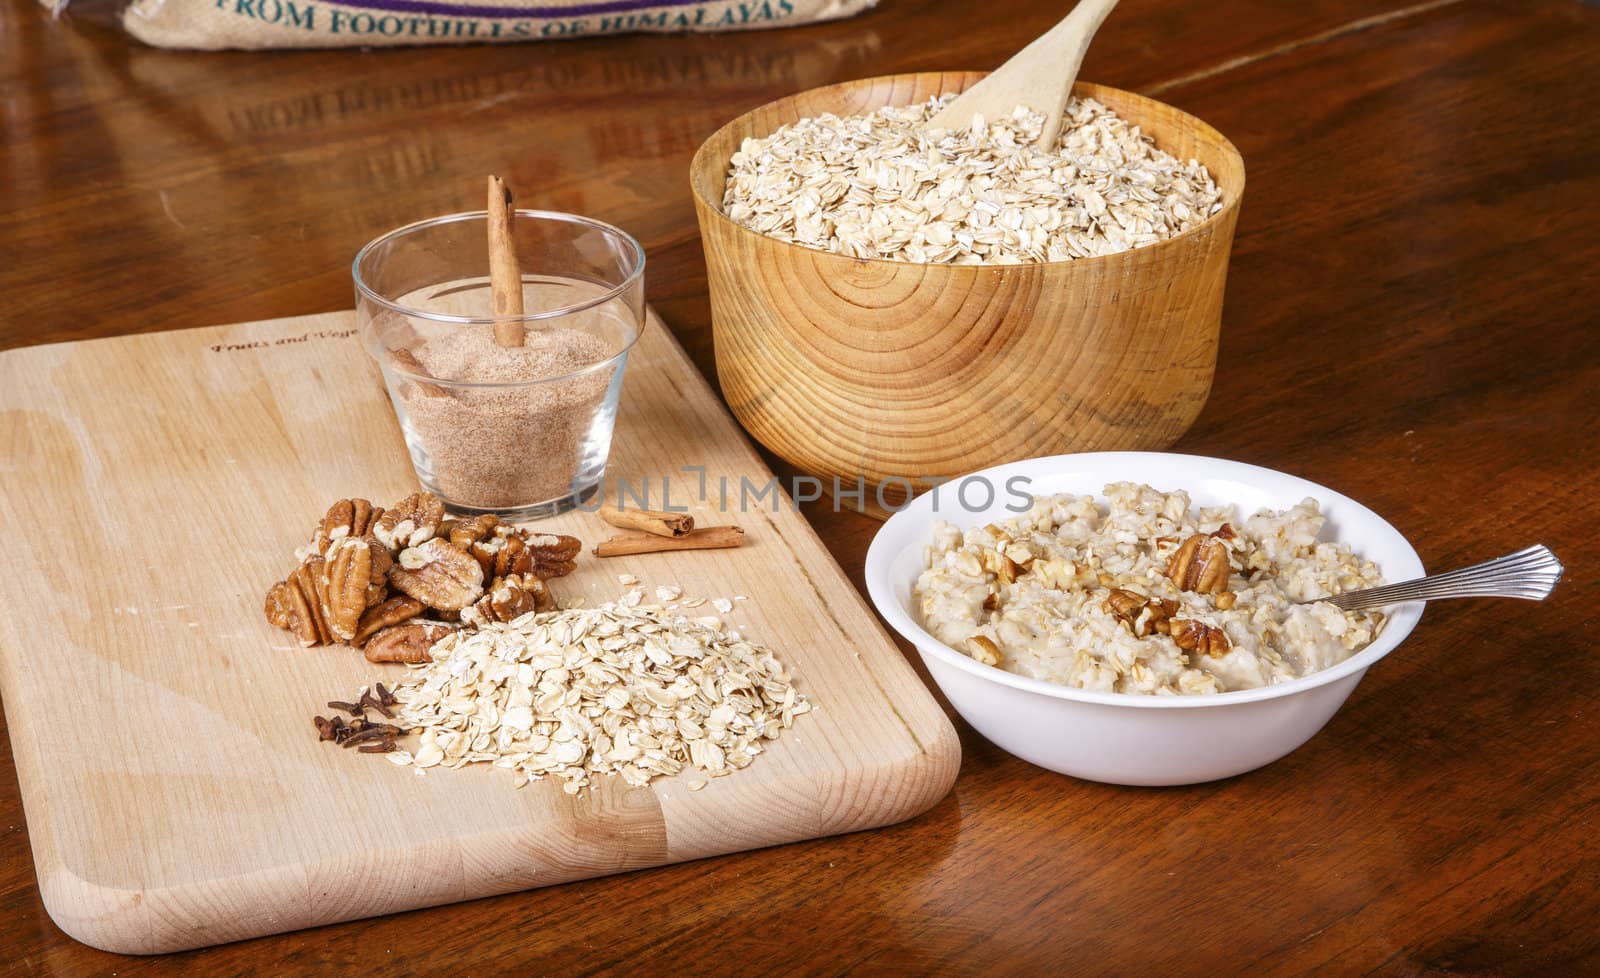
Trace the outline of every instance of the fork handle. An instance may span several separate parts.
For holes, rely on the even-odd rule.
[[[1323,599],[1345,610],[1357,610],[1410,601],[1438,600],[1452,598],[1496,596],[1540,600],[1548,596],[1563,574],[1564,567],[1548,547],[1538,545],[1504,556],[1454,571],[1404,582],[1340,594]]]

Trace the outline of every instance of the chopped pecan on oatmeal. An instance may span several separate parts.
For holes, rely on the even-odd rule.
[[[1170,625],[1170,633],[1174,642],[1179,648],[1209,656],[1221,656],[1229,651],[1231,644],[1226,634],[1220,628],[1191,619],[1174,619]]]
[[[1139,593],[1119,588],[1113,588],[1106,602],[1106,609],[1127,626],[1134,635],[1141,636],[1167,631],[1169,620],[1179,609],[1179,602],[1168,599],[1149,598]]]
[[[984,569],[994,574],[999,582],[1006,584],[1014,583],[1019,575],[1024,572],[1024,568],[1003,550],[985,550],[982,559],[982,565]]]
[[[1000,662],[999,648],[993,640],[983,635],[973,635],[969,641],[970,645],[973,649],[973,657],[979,661],[992,666],[998,666]]]
[[[1228,546],[1220,534],[1196,534],[1189,537],[1174,554],[1165,573],[1181,590],[1203,593],[1219,593],[1226,590],[1232,570]],[[1232,533],[1231,527],[1224,523],[1222,529]]]

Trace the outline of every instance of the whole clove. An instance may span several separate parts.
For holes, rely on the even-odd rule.
[[[377,726],[369,726],[351,734],[342,741],[341,746],[346,748],[370,741],[393,736]]]
[[[319,715],[312,718],[319,733],[319,741],[337,741],[338,731],[343,727],[343,721],[337,717],[331,720]]]
[[[394,718],[393,710],[371,691],[367,691],[362,694],[357,706],[363,709],[369,706],[387,718]]]

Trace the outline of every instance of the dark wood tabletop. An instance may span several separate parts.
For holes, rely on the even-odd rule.
[[[892,828],[156,958],[122,958],[79,945],[52,925],[40,901],[10,751],[0,761],[0,957],[15,974],[282,974],[324,969],[383,973],[668,974],[1600,975],[1600,594],[1597,590],[1600,404],[1600,6],[1569,0],[1308,0],[1125,0],[1087,56],[1083,78],[1155,95],[1214,124],[1240,148],[1250,173],[1228,287],[1218,373],[1207,409],[1176,449],[1255,462],[1307,477],[1362,500],[1408,535],[1430,568],[1447,569],[1544,541],[1567,563],[1567,579],[1546,604],[1485,600],[1432,605],[1411,639],[1376,667],[1321,735],[1273,766],[1225,782],[1173,789],[1123,789],[1060,777],[1005,755],[959,722],[965,761],[953,792],[927,814]],[[489,171],[505,175],[525,205],[588,213],[633,231],[649,252],[649,299],[708,376],[713,366],[706,276],[687,183],[688,160],[700,141],[738,112],[805,87],[899,71],[992,67],[1062,15],[1067,3],[891,0],[848,22],[735,35],[622,37],[490,47],[214,54],[153,51],[120,35],[108,10],[84,0],[53,21],[30,0],[3,0],[0,23],[0,347],[340,310],[352,306],[349,261],[362,242],[397,224],[470,206]],[[806,513],[857,586],[875,522],[819,504]]]

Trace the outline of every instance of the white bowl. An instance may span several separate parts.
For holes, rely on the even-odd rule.
[[[934,520],[943,519],[965,528],[1015,516],[1017,497],[1006,492],[1009,485],[1035,496],[1068,492],[1100,496],[1106,484],[1123,480],[1148,484],[1164,491],[1186,490],[1196,506],[1235,505],[1244,517],[1260,508],[1285,509],[1309,496],[1317,500],[1328,521],[1321,537],[1347,543],[1356,553],[1376,562],[1389,583],[1424,576],[1422,564],[1414,549],[1397,530],[1366,507],[1323,486],[1273,470],[1222,459],[1166,453],[1112,452],[1062,455],[1007,464],[975,473],[966,480],[985,479],[996,490],[990,503],[979,482],[969,482],[966,498],[983,508],[968,509],[957,502],[958,479],[934,493],[925,493],[884,523],[869,548],[864,571],[871,599],[888,624],[917,647],[931,674],[957,711],[981,734],[1011,754],[1048,769],[1088,780],[1131,785],[1191,784],[1229,777],[1264,766],[1303,745],[1332,717],[1371,666],[1401,643],[1421,618],[1421,603],[1394,605],[1377,640],[1344,662],[1306,677],[1278,685],[1211,695],[1156,696],[1085,691],[1017,675],[979,662],[945,645],[920,626],[911,611],[911,596]]]

